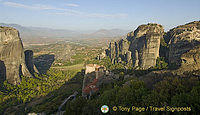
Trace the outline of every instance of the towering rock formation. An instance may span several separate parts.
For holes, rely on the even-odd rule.
[[[131,43],[130,48],[130,50],[132,53],[134,67],[139,66],[140,68],[147,69],[151,67],[156,65],[156,60],[159,56],[160,40],[161,39],[163,38],[164,30],[162,26],[158,24],[148,24],[146,25],[142,25],[137,28],[134,32],[134,38]]]
[[[158,24],[149,24],[145,25],[142,25],[140,26],[133,32],[128,33],[126,38],[122,38],[122,39],[116,42],[111,42],[109,46],[109,57],[111,58],[112,62],[119,62],[119,60],[125,61],[126,63],[133,64],[134,67],[138,67],[140,68],[147,69],[151,67],[156,65],[156,60],[158,56],[159,58],[160,39],[164,38],[163,37],[164,31],[162,26]]]
[[[6,77],[6,81],[7,79],[9,83],[16,84],[20,83],[20,77],[21,75],[28,76],[32,76],[27,68],[25,61],[24,49],[23,48],[22,42],[19,36],[19,32],[16,29],[8,27],[1,27],[0,25],[0,69],[1,71],[0,76],[1,74],[0,78]]]
[[[191,67],[194,66],[198,67],[198,65],[196,65],[198,61],[195,59],[199,58],[197,57],[198,53],[198,49],[200,48],[196,47],[200,45],[200,21],[196,21],[183,25],[179,26],[170,30],[167,34],[168,35],[166,39],[169,41],[169,58],[168,56],[169,62],[170,64],[174,64],[178,66],[181,66],[190,65]],[[193,60],[192,62],[190,61]]]
[[[117,47],[116,49],[117,46],[115,46],[115,42],[110,42],[109,47],[109,56],[110,58],[112,63],[115,63],[116,54],[117,52],[116,51]]]
[[[25,61],[28,69],[33,76],[34,76],[35,71],[37,73],[39,73],[35,65],[34,66],[33,57],[33,51],[31,50],[27,50],[23,53],[25,53]]]
[[[0,61],[0,85],[5,79],[6,81],[6,69],[5,65],[3,61]]]
[[[182,25],[170,30],[167,34],[170,36],[168,36],[169,42],[169,62],[171,63],[175,63],[176,65],[180,65],[182,60],[180,59],[181,55],[187,52],[192,49],[196,46],[199,45],[200,41],[200,22],[198,21],[194,22],[192,22],[185,25]]]
[[[131,63],[132,60],[131,55],[132,54],[131,51],[127,51],[125,55],[127,56],[125,58],[127,63]]]
[[[127,37],[123,37],[123,38],[119,40],[114,42],[110,42],[109,47],[106,54],[109,56],[113,64],[114,63],[118,63],[122,61],[124,61],[128,63],[129,62],[131,62],[131,57],[130,59],[131,54],[130,50],[129,52],[130,41],[127,39],[129,34],[128,33]]]

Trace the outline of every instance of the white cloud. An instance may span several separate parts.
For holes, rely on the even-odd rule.
[[[59,10],[59,9],[52,6],[43,5],[39,4],[35,4],[37,5],[33,5],[32,7],[42,10]]]
[[[40,10],[57,10],[55,9],[60,10],[52,6],[43,5],[39,4],[33,5],[27,5],[13,2],[3,2],[4,5],[12,7],[16,7],[29,9]]]
[[[31,8],[27,6],[22,4],[11,2],[4,2],[3,4],[8,6],[15,7],[16,7],[29,8]]]
[[[38,4],[32,5],[28,5],[12,2],[3,2],[4,5],[12,7],[22,8],[34,10],[54,10],[58,11],[53,13],[51,12],[47,14],[60,15],[72,15],[84,17],[100,18],[123,18],[129,16],[126,14],[108,14],[94,13],[90,13],[82,12],[75,10],[68,9],[64,8],[59,8],[47,5]],[[74,4],[70,4],[71,6],[76,7],[76,5]]]
[[[73,7],[78,7],[80,5],[76,4],[66,4],[66,6]]]

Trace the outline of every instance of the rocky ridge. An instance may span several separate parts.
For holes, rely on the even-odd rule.
[[[110,42],[107,50],[106,51],[107,56],[109,56],[113,64],[114,63],[120,63],[123,61],[135,68],[146,69],[153,67],[156,65],[156,59],[159,57],[164,57],[171,66],[176,66],[179,68],[183,69],[182,71],[188,67],[186,66],[193,65],[191,70],[195,69],[195,70],[199,68],[197,56],[198,54],[198,47],[200,43],[200,21],[195,21],[187,24],[178,26],[170,30],[166,33],[164,33],[164,29],[163,29],[162,25],[150,23],[145,25],[141,25],[133,32],[128,33],[126,37],[124,37],[118,41]],[[166,47],[161,45],[166,44]]]

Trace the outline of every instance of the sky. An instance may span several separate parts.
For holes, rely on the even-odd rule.
[[[25,26],[42,27],[46,27],[58,29],[81,30],[87,30],[110,29],[114,29],[135,30],[139,25],[143,24],[152,23],[156,23],[160,24],[164,26],[165,30],[168,30],[178,25],[182,25],[189,22],[194,21],[200,21],[200,0],[0,0],[0,23],[12,23],[19,24]]]

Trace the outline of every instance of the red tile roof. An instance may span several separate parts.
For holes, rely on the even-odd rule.
[[[99,90],[100,89],[96,87],[96,83],[98,82],[98,79],[95,78],[92,83],[91,83],[84,88],[83,91],[84,93],[88,93],[89,95],[90,91],[91,91],[95,92]]]

